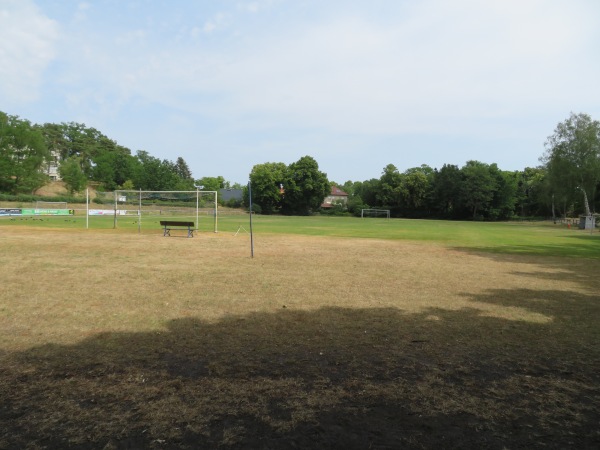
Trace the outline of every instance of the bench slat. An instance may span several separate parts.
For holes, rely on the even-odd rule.
[[[177,226],[188,227],[192,227],[194,226],[194,222],[180,221],[160,221],[160,225],[163,226]]]

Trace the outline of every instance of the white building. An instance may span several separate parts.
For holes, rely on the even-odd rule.
[[[59,172],[59,156],[60,158],[59,152],[55,151],[51,151],[49,160],[47,160],[45,166],[45,171],[44,169],[45,174],[49,176],[52,181],[60,181],[61,179]]]

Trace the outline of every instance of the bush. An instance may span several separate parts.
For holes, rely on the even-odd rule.
[[[223,206],[231,208],[238,208],[242,206],[242,200],[240,199],[236,199],[232,198],[227,201],[223,203]]]
[[[345,205],[345,204],[340,203],[336,203],[330,208],[321,208],[320,211],[321,216],[322,215],[339,216],[349,216],[350,214],[348,210]]]
[[[10,202],[29,203],[33,203],[37,201],[54,202],[81,203],[86,203],[86,198],[68,196],[64,195],[60,196],[43,196],[27,194],[0,194],[0,201]]]

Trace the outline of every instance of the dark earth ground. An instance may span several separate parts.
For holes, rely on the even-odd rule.
[[[80,449],[309,448],[414,449],[425,448],[488,449],[563,448],[586,449],[600,448],[600,353],[596,319],[590,321],[589,312],[598,314],[599,298],[578,294],[569,299],[574,307],[566,310],[556,301],[536,302],[540,292],[515,292],[520,304],[554,316],[554,323],[545,324],[510,321],[480,315],[477,310],[431,310],[411,315],[395,309],[359,309],[325,308],[313,312],[282,308],[278,313],[256,313],[208,324],[193,318],[170,321],[165,331],[141,333],[101,333],[70,347],[50,344],[21,352],[0,354],[0,449]],[[477,300],[494,302],[493,294]],[[578,333],[565,332],[578,326]],[[549,291],[545,298],[557,297]]]

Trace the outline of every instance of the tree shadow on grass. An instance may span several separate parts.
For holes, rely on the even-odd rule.
[[[586,326],[599,325],[588,313],[597,306],[597,298],[581,295],[571,300],[586,310],[574,320],[564,316],[560,303],[551,303],[542,309],[556,320],[547,324],[516,322],[483,315],[477,307],[455,311],[432,309],[413,315],[394,309],[359,309],[325,308],[314,311],[289,310],[229,317],[211,324],[193,318],[173,320],[160,332],[102,333],[72,346],[47,345],[1,357],[0,448],[159,448],[529,448],[594,448],[600,446],[600,404],[598,348],[595,336],[580,334],[578,340],[565,337],[579,321]],[[531,309],[540,307],[531,293],[516,292]],[[495,302],[498,292],[474,298],[473,302]],[[581,354],[581,344],[589,354]]]
[[[566,238],[572,240],[572,245],[566,246],[562,240],[553,242],[551,238],[543,244],[529,245],[502,245],[494,247],[485,247],[477,249],[470,247],[455,247],[456,250],[463,251],[467,253],[482,252],[480,253],[500,254],[526,256],[528,255],[540,257],[560,257],[583,258],[588,258],[596,261],[600,260],[600,234],[591,235],[578,233]]]

